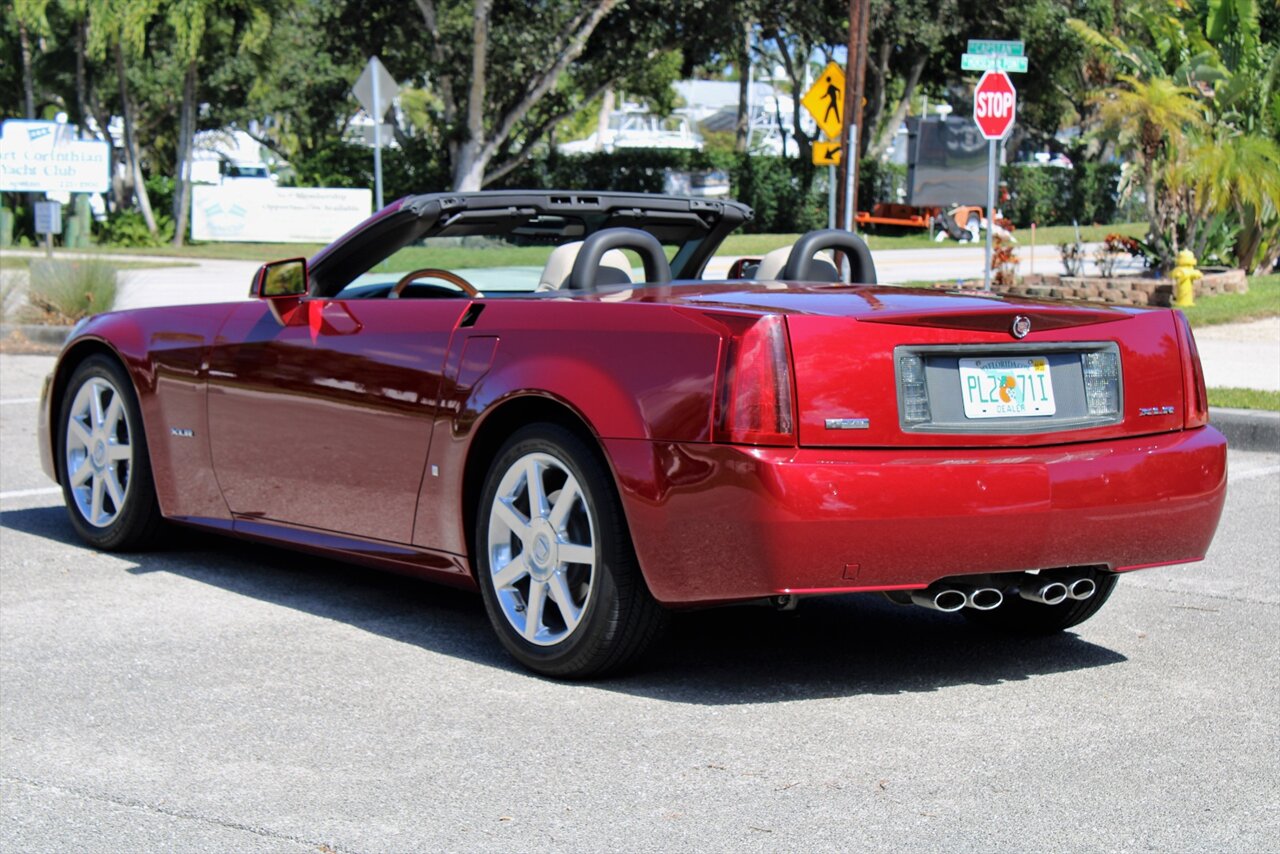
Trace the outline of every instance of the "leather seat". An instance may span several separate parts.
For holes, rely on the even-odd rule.
[[[565,289],[575,261],[583,245],[583,241],[574,241],[557,247],[551,253],[541,275],[536,290],[542,292]],[[625,254],[621,250],[614,249],[606,252],[603,256],[596,280],[598,285],[632,284],[632,267]]]
[[[752,278],[759,281],[771,281],[779,279],[792,250],[790,245],[772,250],[763,257],[756,268]],[[840,274],[829,254],[820,253],[813,266],[813,272],[809,280],[817,282],[841,282]]]

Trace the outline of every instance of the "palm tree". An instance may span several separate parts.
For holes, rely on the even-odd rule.
[[[126,68],[127,62],[141,58],[145,54],[147,26],[158,10],[160,0],[93,0],[89,5],[89,52],[97,60],[105,59],[109,55],[114,60],[123,124],[126,159],[139,209],[150,233],[156,235],[159,229],[153,213],[142,169],[140,148],[138,144],[134,105],[129,89]]]
[[[1208,213],[1234,213],[1241,228],[1235,247],[1236,264],[1247,271],[1253,271],[1271,251],[1280,250],[1280,145],[1274,140],[1260,135],[1228,131],[1223,131],[1197,148],[1187,163],[1187,178]]]
[[[1120,150],[1134,153],[1136,166],[1143,185],[1148,223],[1148,243],[1155,244],[1163,232],[1173,206],[1161,204],[1157,178],[1163,163],[1181,151],[1188,134],[1202,131],[1206,125],[1197,89],[1178,85],[1166,77],[1154,76],[1144,81],[1130,75],[1118,75],[1121,84],[1104,90],[1094,98],[1102,127],[1116,134]]]

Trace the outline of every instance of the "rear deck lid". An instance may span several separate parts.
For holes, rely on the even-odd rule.
[[[840,316],[814,313],[789,313],[787,321],[794,362],[799,443],[808,446],[1027,446],[1137,435],[1181,429],[1183,414],[1182,369],[1173,312],[997,300],[984,294],[947,300],[940,294],[916,301],[891,296],[885,305]]]

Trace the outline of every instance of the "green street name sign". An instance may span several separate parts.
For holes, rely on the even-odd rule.
[[[1013,56],[1020,57],[1024,55],[1024,43],[1020,41],[1006,41],[970,39],[968,43],[967,53],[972,54],[999,56]]]
[[[1028,61],[1026,57],[1019,56],[992,55],[967,53],[962,55],[962,71],[982,71],[993,70],[1014,73],[1026,73],[1028,69]]]

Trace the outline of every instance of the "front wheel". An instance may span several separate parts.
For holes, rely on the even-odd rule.
[[[475,549],[478,579],[488,616],[505,648],[526,667],[543,674],[565,678],[587,678],[617,670],[637,660],[659,636],[667,613],[649,592],[638,567],[616,490],[599,456],[572,432],[553,424],[534,424],[519,430],[503,445],[489,469],[478,510]]]
[[[128,375],[116,361],[104,355],[93,355],[76,366],[59,406],[57,460],[59,477],[72,525],[80,537],[95,547],[106,550],[126,550],[150,544],[162,523],[155,492],[141,415]]]

